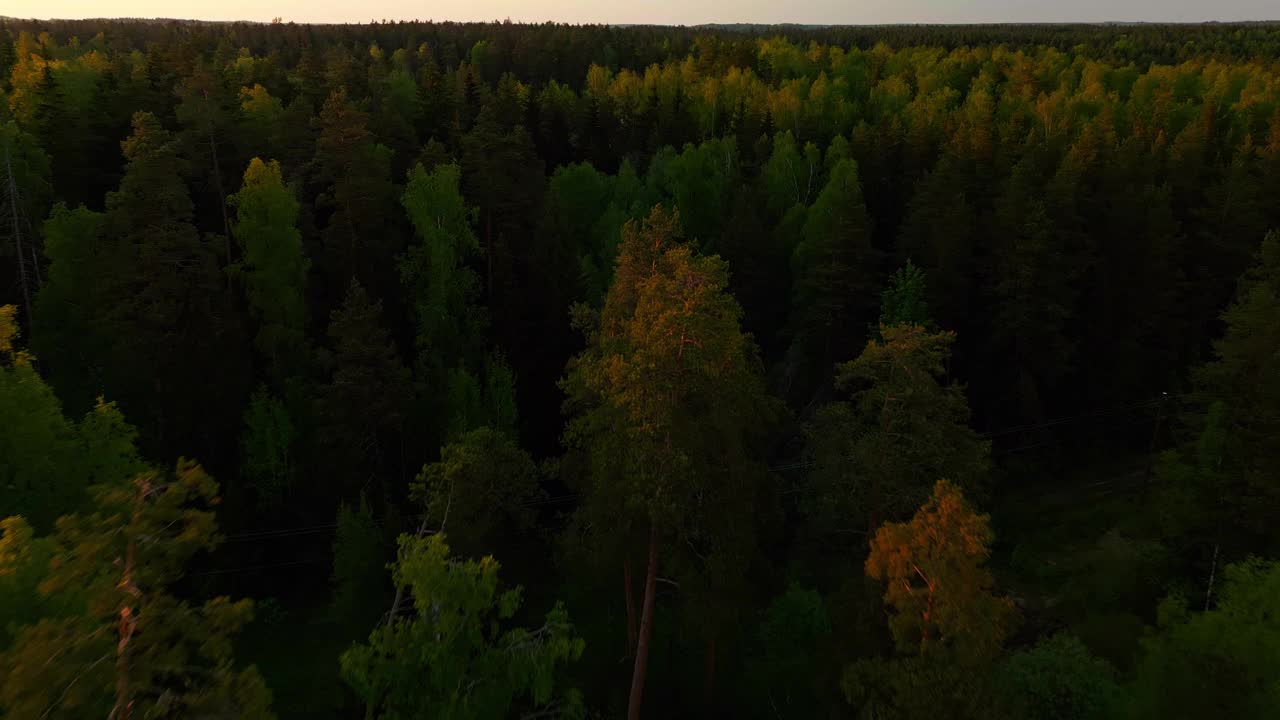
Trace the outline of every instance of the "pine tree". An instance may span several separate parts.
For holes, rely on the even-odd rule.
[[[807,429],[806,459],[815,466],[808,478],[802,506],[820,529],[861,528],[853,518],[865,515],[869,530],[885,520],[900,518],[924,501],[935,478],[948,473],[969,493],[980,492],[987,474],[989,447],[968,425],[969,410],[962,386],[945,382],[945,365],[955,337],[951,332],[930,332],[917,325],[880,326],[881,339],[872,339],[858,358],[837,368],[837,386],[850,393],[850,398],[823,406]]]
[[[513,439],[494,429],[483,427],[466,433],[441,449],[439,460],[424,466],[412,489],[415,496],[424,504],[424,527],[448,533],[455,546],[468,553],[492,552],[501,535],[526,531],[533,520],[533,510],[525,504],[534,499],[538,491],[537,469],[529,455],[514,443]]]
[[[931,496],[908,523],[887,523],[876,531],[866,563],[867,576],[886,582],[885,603],[894,610],[889,626],[900,649],[924,656],[938,647],[950,647],[964,653],[994,656],[1001,646],[1012,617],[1012,602],[991,594],[993,579],[985,566],[993,539],[988,516],[975,514],[957,487],[942,479],[935,484]]]
[[[1008,368],[998,376],[1000,384],[1011,389],[1011,403],[1019,418],[1034,419],[1042,416],[1051,399],[1045,395],[1071,368],[1075,348],[1066,324],[1075,300],[1072,282],[1074,269],[1064,256],[1067,249],[1055,240],[1040,188],[1042,184],[1032,157],[1018,162],[1002,195],[996,200],[993,232],[996,242],[990,260],[992,306],[988,329],[992,340],[983,359],[990,366]]]
[[[710,594],[731,586],[743,570],[752,534],[748,518],[753,516],[759,471],[751,438],[773,409],[765,398],[754,344],[740,329],[740,308],[727,291],[727,267],[717,257],[698,257],[680,241],[678,218],[656,207],[642,226],[631,222],[624,230],[613,281],[597,324],[588,331],[588,348],[571,362],[564,383],[572,413],[567,434],[571,445],[585,454],[590,475],[585,512],[608,523],[599,529],[604,544],[624,544],[634,531],[647,535],[647,570],[628,714],[633,720],[639,716],[645,682],[659,559],[679,567],[677,538],[700,549],[705,574],[699,580]],[[714,620],[706,616],[708,630],[714,630]]]
[[[36,230],[39,220],[48,213],[50,159],[31,134],[22,131],[15,122],[0,123],[0,237],[5,238],[0,247],[0,277],[9,277],[14,281],[11,289],[0,294],[0,303],[19,303],[27,329],[32,328],[34,300],[41,285],[40,243]]]
[[[795,287],[792,305],[792,331],[812,362],[825,365],[837,358],[851,356],[863,334],[857,329],[871,319],[876,300],[879,254],[871,243],[872,223],[863,200],[857,165],[853,160],[842,160],[833,168],[829,180],[808,212],[802,240],[795,250],[792,265]]]
[[[907,207],[897,242],[899,259],[911,261],[922,269],[929,279],[927,301],[942,326],[962,333],[973,326],[970,311],[974,269],[974,213],[964,192],[964,178],[952,160],[945,158],[920,179]]]
[[[1280,374],[1273,359],[1280,346],[1280,331],[1273,320],[1280,311],[1280,233],[1273,232],[1262,241],[1257,264],[1241,278],[1235,301],[1221,316],[1226,328],[1223,337],[1214,343],[1214,358],[1195,372],[1191,408],[1200,411],[1190,418],[1190,442],[1163,457],[1158,482],[1170,516],[1172,533],[1199,546],[1198,556],[1205,557],[1217,550],[1225,551],[1227,559],[1241,559],[1250,552],[1267,552],[1279,539],[1270,519],[1280,506],[1280,486],[1276,481],[1280,419],[1273,410],[1280,401]]]
[[[83,598],[77,612],[44,619],[19,631],[11,649],[0,660],[0,705],[10,718],[67,718],[109,714],[114,718],[146,717],[179,718],[209,714],[270,719],[270,694],[254,669],[236,670],[232,656],[232,638],[252,617],[252,603],[219,597],[196,606],[170,592],[193,555],[216,548],[219,538],[211,507],[217,500],[217,485],[196,463],[180,461],[172,475],[150,472],[110,481],[97,487],[93,512],[64,518],[57,529],[56,552],[40,591],[53,599],[68,594]]]
[[[403,423],[410,386],[409,374],[381,321],[381,303],[373,301],[359,283],[352,280],[341,308],[333,312],[328,332],[332,347],[332,374],[330,382],[320,389],[317,409],[326,456],[333,460],[326,469],[336,484],[327,494],[332,499],[354,499],[363,488],[379,491],[400,450],[396,440],[404,430]]]
[[[369,128],[369,116],[354,103],[345,90],[336,90],[329,96],[315,121],[318,133],[313,163],[314,181],[324,187],[316,205],[329,211],[321,232],[324,250],[320,263],[333,289],[344,287],[351,278],[376,291],[390,289],[391,267],[385,261],[401,249],[402,241],[395,219],[395,189],[392,182],[389,149],[377,143]]]
[[[146,439],[160,447],[191,445],[202,435],[201,426],[225,413],[240,413],[231,407],[240,368],[234,342],[236,331],[219,278],[214,249],[201,240],[192,222],[192,207],[183,179],[177,143],[150,113],[135,114],[133,135],[123,143],[127,165],[119,190],[107,195],[105,217],[88,211],[56,209],[46,228],[47,250],[51,263],[48,282],[38,301],[40,315],[69,321],[69,328],[52,328],[45,340],[37,336],[37,347],[54,368],[54,377],[93,378],[70,393],[73,410],[88,406],[98,393],[119,401],[131,417],[138,417]],[[215,367],[223,382],[217,387],[207,382]],[[86,331],[83,338],[67,330]]]

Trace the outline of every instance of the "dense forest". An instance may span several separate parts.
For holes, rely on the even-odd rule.
[[[1280,698],[1280,25],[679,28],[386,22],[355,26],[2,19],[0,32],[0,718],[429,718],[662,717],[946,719],[1272,718]]]

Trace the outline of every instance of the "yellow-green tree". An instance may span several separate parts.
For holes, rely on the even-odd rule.
[[[559,676],[564,666],[578,659],[584,647],[562,605],[556,604],[538,628],[512,627],[511,621],[522,604],[522,588],[502,589],[498,576],[500,565],[489,555],[477,561],[452,557],[442,533],[425,538],[401,535],[399,559],[392,567],[395,583],[412,591],[415,613],[374,629],[365,643],[356,643],[341,656],[342,676],[367,706],[366,718],[386,720],[425,718],[444,720],[479,720],[509,716],[514,708],[527,708],[531,717],[573,716],[581,712],[580,694],[562,687]]]
[[[232,232],[241,248],[243,259],[241,269],[247,298],[258,325],[255,343],[278,383],[299,369],[298,365],[305,350],[304,332],[306,319],[305,288],[310,265],[303,250],[301,234],[297,228],[299,204],[291,189],[285,185],[279,163],[254,158],[244,172],[242,190],[228,199],[237,212]]]

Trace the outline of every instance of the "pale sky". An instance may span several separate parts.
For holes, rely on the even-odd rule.
[[[295,22],[367,22],[374,19],[483,21],[507,19],[528,22],[694,24],[720,22],[839,24],[1125,21],[1178,22],[1257,20],[1280,20],[1280,0],[651,0],[647,1],[605,0],[0,0],[0,15],[43,18],[144,17],[267,21],[277,16]]]

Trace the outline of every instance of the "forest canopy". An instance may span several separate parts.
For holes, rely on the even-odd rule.
[[[491,718],[507,717],[1034,718],[1272,717],[1280,685],[1280,120],[1280,24],[686,28],[390,22],[343,26],[124,20],[0,22],[0,717]]]

